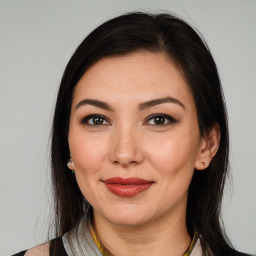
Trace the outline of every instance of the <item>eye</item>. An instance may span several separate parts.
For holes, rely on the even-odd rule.
[[[107,121],[107,120],[104,116],[100,115],[91,115],[87,116],[81,120],[81,123],[84,124],[92,126],[99,126],[106,125],[110,125],[109,121]]]
[[[150,116],[149,116],[146,121],[146,124],[149,125],[159,126],[163,126],[173,123],[177,122],[178,121],[171,116],[164,114],[155,114]]]

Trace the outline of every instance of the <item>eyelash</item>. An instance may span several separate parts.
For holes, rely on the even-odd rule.
[[[154,114],[149,116],[145,121],[144,123],[148,123],[146,125],[156,126],[160,127],[168,125],[172,123],[174,123],[178,121],[172,117],[166,114],[160,113],[157,114]],[[91,126],[95,126],[110,125],[110,124],[109,120],[105,117],[101,115],[97,114],[93,114],[87,116],[81,120],[81,124],[83,124]],[[164,123],[156,124],[150,124],[149,121],[153,120],[154,122],[156,118],[164,118]],[[100,124],[95,124],[93,120],[93,124],[88,122],[91,118],[92,120],[98,118],[104,121],[102,122],[104,123]],[[105,123],[104,122],[107,122],[107,124]],[[167,120],[167,124],[166,122]]]
[[[163,118],[165,119],[163,124],[146,124],[148,125],[161,126],[159,127],[164,126],[169,125],[169,124],[177,122],[177,120],[173,118],[173,117],[166,114],[160,113],[156,114],[154,114],[149,116],[146,120],[146,122],[149,122],[151,120],[155,121],[156,118]],[[167,124],[166,122],[167,120]]]
[[[98,126],[105,125],[107,124],[102,124],[98,125],[94,124],[90,124],[88,121],[91,119],[98,118],[103,120],[103,122],[107,122],[110,123],[107,118],[103,116],[98,114],[91,114],[93,115],[89,115],[84,118],[81,120],[81,124],[83,124],[91,126]]]

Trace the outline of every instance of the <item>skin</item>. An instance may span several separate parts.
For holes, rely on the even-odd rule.
[[[218,129],[213,129],[210,137],[201,138],[199,131],[195,103],[185,80],[175,65],[162,53],[139,52],[123,56],[106,58],[99,61],[87,70],[74,89],[68,138],[71,156],[73,161],[69,168],[74,170],[80,190],[93,207],[94,213],[94,227],[102,243],[115,255],[182,255],[188,247],[191,241],[186,226],[186,209],[188,189],[195,169],[202,170],[208,166],[218,147],[219,140]],[[123,197],[115,195],[107,189],[104,180],[113,177],[137,177],[154,182],[148,189],[132,197]],[[170,97],[175,100],[160,103],[142,108],[141,104],[156,99]],[[96,100],[107,103],[110,109],[105,109],[90,102],[84,103],[85,99]],[[165,114],[171,117],[169,121],[162,115],[160,125],[155,118],[149,118],[154,114]],[[96,123],[97,119],[86,118],[92,114],[101,116]]]

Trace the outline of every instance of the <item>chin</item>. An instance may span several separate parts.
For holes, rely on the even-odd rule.
[[[147,224],[147,220],[135,217],[133,219],[132,217],[128,218],[117,216],[113,217],[115,218],[111,218],[111,220],[109,220],[113,223],[111,224],[114,224],[118,226],[135,227],[141,226],[145,224],[146,222]]]
[[[137,209],[132,209],[128,208],[124,209],[112,209],[111,212],[106,212],[105,216],[104,217],[110,222],[113,224],[123,226],[132,226],[130,227],[140,226],[148,222],[152,217],[153,216],[149,216],[150,211],[144,211]]]

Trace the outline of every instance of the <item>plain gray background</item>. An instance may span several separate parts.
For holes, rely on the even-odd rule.
[[[0,188],[0,255],[8,255],[45,241],[48,229],[50,203],[49,166],[49,137],[55,100],[60,80],[65,66],[75,49],[88,32],[107,19],[126,11],[139,10],[153,11],[158,10],[175,12],[194,26],[202,33],[207,41],[219,68],[229,113],[231,142],[231,163],[233,179],[233,186],[227,186],[223,208],[223,217],[227,232],[236,248],[252,253],[256,252],[256,131],[256,1],[242,0],[219,1],[195,0],[151,0],[145,1],[121,0],[95,1],[51,0],[15,0],[0,0],[0,161],[1,165]]]

